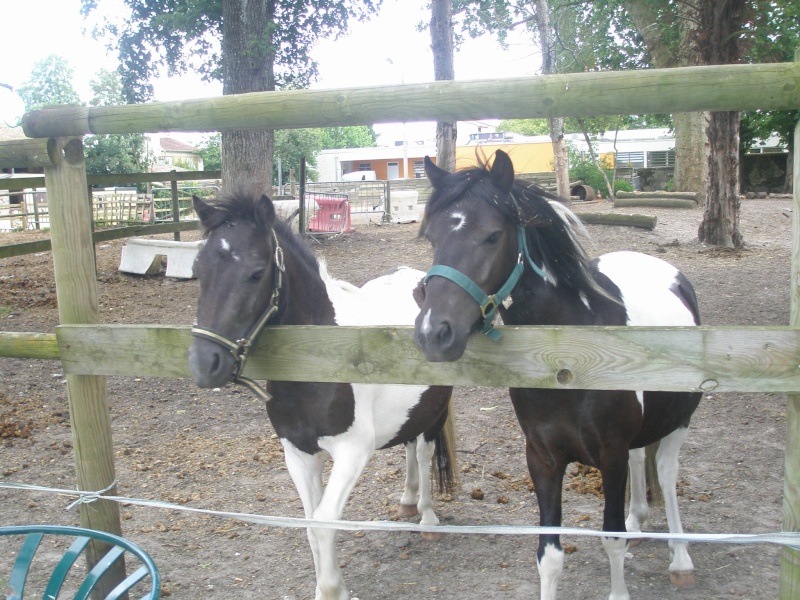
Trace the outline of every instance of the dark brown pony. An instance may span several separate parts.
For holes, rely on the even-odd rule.
[[[234,379],[265,395],[268,416],[283,445],[287,467],[301,497],[306,517],[321,520],[338,520],[361,473],[375,450],[405,443],[407,451],[406,489],[401,499],[404,516],[420,511],[422,525],[439,524],[433,511],[429,478],[432,458],[436,453],[440,484],[449,485],[452,471],[444,430],[452,387],[315,383],[311,364],[307,382],[269,381],[267,395],[241,373],[243,358],[256,340],[263,324],[322,325],[411,325],[419,308],[411,295],[425,273],[405,268],[370,281],[359,288],[332,278],[303,241],[292,234],[287,225],[276,218],[274,206],[267,196],[237,194],[211,205],[194,196],[194,206],[204,228],[206,241],[193,267],[200,283],[197,320],[189,356],[191,370],[198,387],[220,387]],[[317,576],[316,599],[341,600],[349,598],[336,555],[334,529],[318,528],[307,530]],[[334,461],[326,486],[322,482],[323,464],[328,457]]]
[[[613,252],[590,262],[576,239],[577,218],[545,191],[515,179],[512,162],[506,154],[498,150],[491,168],[480,167],[449,174],[426,159],[426,171],[433,188],[424,217],[422,233],[434,247],[434,264],[426,278],[423,301],[415,326],[415,339],[429,361],[451,361],[460,358],[471,335],[478,331],[497,338],[492,320],[498,311],[506,325],[666,325],[689,326],[699,324],[698,304],[692,286],[683,274],[660,259],[633,252]],[[670,532],[682,533],[676,491],[679,452],[701,393],[685,393],[548,389],[510,389],[511,401],[526,438],[526,460],[536,490],[542,527],[562,525],[562,479],[568,463],[576,461],[597,467],[602,473],[605,498],[603,530],[613,534],[602,539],[611,564],[611,600],[629,599],[624,581],[623,562],[629,543],[612,532],[638,531],[649,514],[645,495],[643,447],[661,439],[657,460],[659,480],[663,488]],[[553,600],[563,567],[563,552],[558,535],[540,535],[538,561],[543,599]],[[670,579],[681,588],[694,584],[693,566],[685,542],[671,541]],[[631,467],[631,510],[626,522],[624,508],[629,456]]]

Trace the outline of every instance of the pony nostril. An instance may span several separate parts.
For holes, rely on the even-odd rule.
[[[218,353],[214,353],[210,371],[211,373],[215,373],[219,370],[220,366],[220,357]]]
[[[435,338],[436,344],[440,347],[444,347],[448,346],[452,343],[453,337],[453,330],[448,322],[442,322],[435,332]]]

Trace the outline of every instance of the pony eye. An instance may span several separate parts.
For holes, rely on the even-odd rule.
[[[253,282],[259,282],[264,277],[266,270],[267,269],[258,269],[251,274],[249,279]]]
[[[485,240],[484,243],[488,245],[493,245],[499,242],[502,236],[503,232],[501,231],[495,231],[488,236]]]

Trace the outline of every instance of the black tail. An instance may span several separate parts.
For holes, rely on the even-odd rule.
[[[456,441],[452,395],[451,395],[445,417],[445,421],[436,434],[435,441],[434,466],[439,493],[443,495],[448,495],[454,492],[457,484],[456,467],[456,455],[455,451]]]

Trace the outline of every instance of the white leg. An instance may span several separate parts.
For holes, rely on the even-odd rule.
[[[611,591],[609,595],[609,600],[630,600],[624,579],[624,560],[628,545],[626,539],[607,537],[602,537],[601,541],[609,557],[611,577]]]
[[[417,440],[405,443],[406,455],[406,473],[404,490],[400,500],[400,506],[398,512],[398,516],[407,518],[415,516],[418,511],[417,506],[419,495],[420,472],[417,451]]]
[[[656,457],[659,481],[663,491],[667,520],[670,533],[683,533],[678,506],[676,487],[678,472],[678,460],[680,449],[688,433],[688,428],[679,428],[661,440]],[[682,589],[693,588],[695,584],[694,567],[688,552],[688,542],[682,541],[669,541],[671,558],[670,571],[670,579],[673,584]]]
[[[425,442],[423,435],[419,435],[417,442],[417,458],[419,470],[419,498],[417,506],[419,513],[422,515],[420,524],[434,526],[440,523],[433,509],[431,482],[432,461],[435,450],[435,441]]]
[[[537,563],[540,579],[540,596],[541,600],[555,600],[556,596],[559,579],[563,571],[564,553],[562,549],[558,549],[551,544],[546,546],[542,559]]]
[[[355,444],[352,436],[349,441],[327,449],[333,460],[333,466],[321,500],[312,515],[315,520],[340,520],[344,507],[357,481],[374,451],[373,440],[368,440],[369,444]],[[337,531],[333,529],[318,528],[313,530],[318,546],[319,571],[317,581],[317,600],[349,600],[349,595],[340,571],[335,547]]]
[[[626,530],[630,532],[641,532],[649,518],[649,512],[646,494],[645,461],[645,448],[637,448],[629,451],[630,487],[630,501],[629,512],[626,522]]]
[[[287,468],[300,496],[306,518],[311,518],[322,497],[323,492],[322,481],[322,471],[324,462],[320,456],[313,456],[302,452],[286,440],[281,440],[284,447],[285,460]],[[307,533],[314,561],[316,576],[319,580],[319,549],[316,537],[313,530],[309,528]]]

